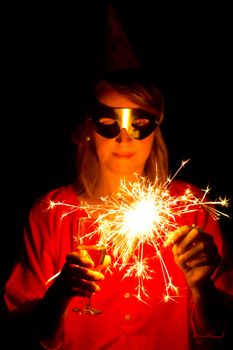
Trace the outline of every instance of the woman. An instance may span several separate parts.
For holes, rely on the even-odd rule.
[[[99,80],[89,101],[85,120],[83,124],[75,129],[72,138],[77,147],[77,175],[75,183],[52,190],[37,202],[31,209],[24,233],[25,243],[21,260],[15,267],[5,287],[5,299],[10,311],[12,322],[21,327],[21,334],[27,333],[28,342],[42,349],[134,349],[185,350],[189,349],[220,348],[224,345],[225,334],[224,323],[226,319],[226,297],[232,293],[232,288],[226,284],[233,272],[223,274],[222,268],[225,257],[225,245],[217,222],[204,209],[182,215],[177,222],[178,227],[170,236],[163,254],[164,261],[171,275],[174,284],[179,290],[179,297],[166,303],[161,300],[164,290],[163,278],[159,271],[160,262],[156,258],[148,260],[151,276],[143,282],[148,294],[148,302],[144,302],[134,296],[138,281],[134,278],[124,278],[123,270],[107,269],[101,272],[92,271],[92,262],[89,258],[78,255],[74,247],[74,238],[77,232],[78,218],[88,215],[79,203],[84,202],[91,205],[101,204],[100,198],[104,196],[113,196],[118,192],[122,180],[132,183],[142,177],[163,184],[168,178],[168,159],[167,150],[160,129],[164,112],[164,104],[163,97],[151,80],[138,69],[120,71],[110,72]],[[104,311],[99,315],[80,315],[78,311],[83,298],[90,292],[94,292],[92,299],[95,306]],[[171,195],[181,195],[189,184],[174,180],[169,189]],[[47,209],[50,202],[62,202],[73,206],[77,209],[64,216],[64,206],[56,206],[52,209]],[[107,255],[103,267],[111,266],[115,258]],[[198,196],[202,193],[194,186],[189,185],[194,193]],[[149,246],[145,251],[145,257],[149,252]]]

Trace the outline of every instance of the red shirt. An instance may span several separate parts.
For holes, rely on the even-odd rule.
[[[105,280],[100,282],[101,290],[92,297],[92,304],[104,312],[99,315],[80,315],[77,311],[81,298],[75,296],[70,303],[65,321],[64,344],[64,350],[82,349],[89,350],[105,349],[118,350],[168,350],[185,350],[189,349],[190,315],[190,293],[186,283],[184,275],[175,263],[171,249],[167,248],[163,252],[163,258],[172,280],[173,284],[179,288],[179,295],[174,301],[164,302],[163,297],[165,288],[159,259],[150,260],[150,268],[153,272],[152,278],[144,281],[144,285],[149,295],[146,303],[135,298],[137,282],[135,278],[123,278],[123,272],[116,271],[112,273],[106,272]],[[78,218],[86,215],[84,211],[78,208],[80,202],[73,186],[69,185],[51,191],[37,202],[30,211],[29,220],[24,232],[25,244],[24,254],[21,261],[17,263],[5,287],[5,299],[9,310],[13,310],[25,302],[41,298],[48,287],[46,281],[60,271],[65,261],[66,255],[74,249],[74,239],[77,233]],[[224,245],[218,223],[204,210],[188,213],[179,218],[179,225],[198,225],[213,236],[221,255],[224,256]],[[231,287],[226,285],[228,274],[222,274],[220,268],[213,277],[215,284],[225,291]],[[50,201],[61,202],[77,206],[77,210],[63,217],[66,208],[61,205],[48,210]],[[180,195],[188,185],[179,181],[173,181],[171,188],[171,194]],[[202,195],[199,190],[192,186],[192,190]]]

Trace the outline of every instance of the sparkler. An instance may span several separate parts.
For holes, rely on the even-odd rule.
[[[81,208],[86,210],[87,214],[92,216],[94,212],[98,212],[98,216],[96,220],[98,224],[98,233],[100,237],[100,242],[106,245],[113,258],[113,267],[124,271],[124,278],[130,277],[134,277],[138,279],[137,292],[136,296],[139,300],[143,300],[143,296],[148,296],[143,284],[143,280],[151,278],[151,271],[149,267],[149,257],[145,255],[146,247],[151,247],[160,262],[162,272],[165,286],[164,302],[178,295],[178,288],[172,283],[172,279],[167,268],[162,256],[161,249],[165,247],[170,233],[178,228],[177,218],[189,212],[193,212],[205,208],[216,221],[220,215],[228,216],[228,215],[216,209],[216,205],[227,206],[229,201],[221,198],[217,201],[210,201],[206,200],[209,188],[205,189],[201,198],[195,196],[195,195],[188,186],[183,194],[174,196],[170,194],[169,188],[171,183],[176,175],[187,162],[185,160],[172,178],[168,178],[166,182],[161,185],[157,178],[153,183],[142,177],[138,177],[138,181],[130,183],[126,183],[122,181],[119,192],[115,196],[107,197],[101,197],[102,205],[91,205],[87,203],[81,203]],[[50,202],[50,208],[59,205],[66,206],[67,210],[63,216],[67,215],[75,210],[80,209],[80,206],[75,206],[59,202]]]

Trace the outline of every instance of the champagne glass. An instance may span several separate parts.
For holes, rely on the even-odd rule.
[[[77,246],[76,248],[78,253],[82,254],[91,258],[94,263],[93,269],[97,271],[101,271],[101,264],[103,264],[104,259],[106,251],[106,245],[100,244],[99,239],[98,226],[94,218],[87,217],[79,218],[78,227],[77,242]],[[80,314],[91,314],[93,315],[102,313],[102,311],[91,306],[91,300],[91,293],[90,293],[83,308],[78,310]]]

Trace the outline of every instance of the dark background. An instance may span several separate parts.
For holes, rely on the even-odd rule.
[[[2,207],[0,263],[1,269],[1,290],[18,255],[22,237],[22,225],[24,218],[35,199],[41,194],[55,187],[68,182],[71,176],[71,163],[73,148],[70,138],[72,127],[78,119],[80,108],[89,82],[99,69],[103,47],[102,36],[104,28],[103,23],[106,1],[85,1],[85,5],[78,5],[74,8],[68,5],[45,5],[37,4],[17,5],[13,8],[8,8],[2,13],[5,19],[2,47],[3,102],[4,108],[1,119],[2,151]],[[170,153],[171,172],[174,173],[179,167],[182,160],[191,159],[178,176],[194,183],[204,189],[209,184],[213,199],[224,195],[231,200],[232,196],[232,129],[231,125],[232,111],[232,25],[229,6],[221,2],[221,6],[195,3],[187,5],[173,5],[164,3],[164,8],[148,1],[114,1],[113,4],[124,25],[135,51],[143,64],[157,77],[158,84],[165,97],[165,121],[162,127]],[[222,218],[221,223],[230,246],[233,250],[232,219]],[[232,209],[222,209],[231,215]]]

